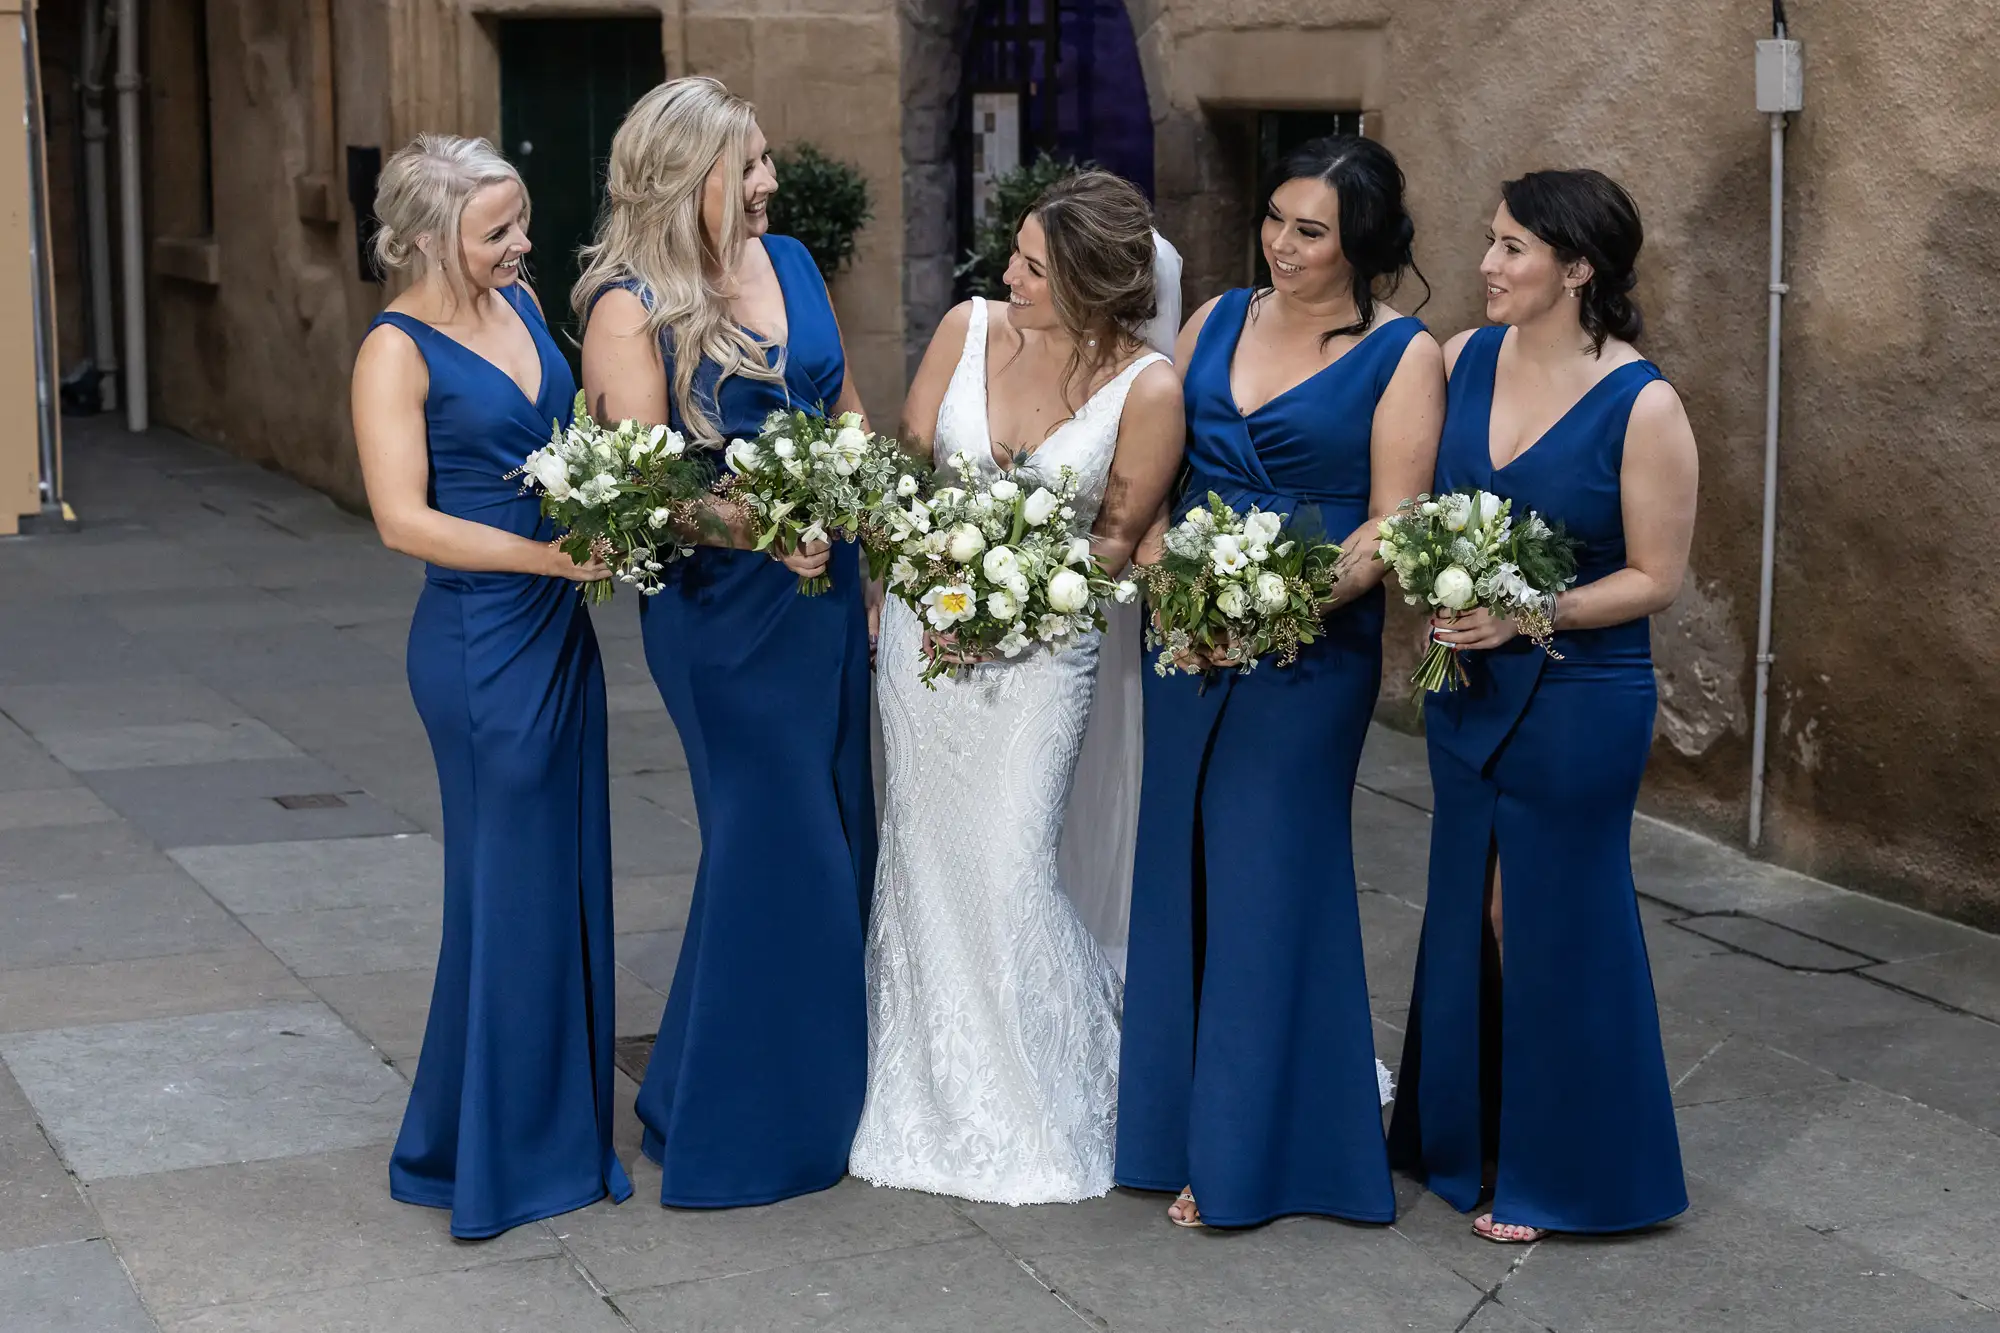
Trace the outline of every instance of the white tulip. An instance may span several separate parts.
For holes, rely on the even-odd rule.
[[[899,478],[896,488],[896,495],[900,498],[908,498],[916,496],[919,486],[916,478],[909,474],[905,474]]]
[[[1065,613],[1080,612],[1090,604],[1091,596],[1088,580],[1082,575],[1069,568],[1061,568],[1050,576],[1047,586],[1047,601],[1052,610]]]
[[[685,437],[679,432],[661,427],[657,430],[663,431],[664,435],[658,445],[658,451],[671,458],[682,457],[686,447]]]
[[[968,564],[980,555],[986,546],[985,538],[978,528],[970,524],[961,524],[949,533],[947,551],[953,561],[962,564]]]
[[[1092,544],[1088,538],[1078,537],[1070,541],[1063,557],[1063,564],[1068,565],[1084,565],[1092,559]]]
[[[731,441],[724,451],[725,461],[730,468],[740,473],[754,471],[760,467],[763,461],[761,452],[754,442],[737,439]]]
[[[990,488],[990,494],[995,501],[1003,503],[1011,502],[1018,496],[1020,489],[1019,485],[1011,479],[1002,478],[993,482]]]
[[[1117,603],[1124,605],[1128,605],[1135,601],[1138,595],[1138,589],[1136,583],[1131,580],[1123,580],[1114,585],[1113,595]]]
[[[1059,496],[1043,487],[1037,487],[1029,495],[1023,506],[1023,517],[1030,526],[1042,526],[1060,506]]]
[[[836,434],[832,444],[836,451],[855,455],[866,454],[869,437],[858,425],[843,425]]]
[[[1457,565],[1450,565],[1438,573],[1433,584],[1433,599],[1436,604],[1458,612],[1472,607],[1476,599],[1476,594],[1473,580],[1465,569]]]
[[[1499,517],[1503,504],[1502,498],[1492,492],[1482,491],[1476,496],[1477,524],[1483,529],[1491,526]]]
[[[788,438],[780,438],[773,443],[772,448],[773,453],[780,459],[792,459],[796,454],[796,442]]]

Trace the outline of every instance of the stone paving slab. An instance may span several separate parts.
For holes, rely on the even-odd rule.
[[[0,1327],[12,1333],[155,1333],[158,1328],[141,1304],[111,1248],[102,1240],[92,1240],[0,1254]]]
[[[554,1227],[566,1249],[608,1290],[617,1293],[885,1252],[936,1242],[979,1236],[979,1230],[941,1197],[880,1189],[850,1178],[831,1189],[764,1207],[720,1210],[665,1209],[659,1205],[660,1169],[636,1154],[626,1160],[635,1184],[635,1197],[618,1206],[598,1205],[556,1220]]]
[[[267,913],[348,907],[421,906],[436,910],[442,895],[443,858],[441,846],[427,834],[404,834],[376,837],[338,838],[240,845],[179,847],[170,852],[174,860],[223,905],[239,913]]]
[[[2000,941],[1981,938],[1958,950],[1867,968],[1865,975],[1934,999],[1995,1022],[2000,1022]]]
[[[0,831],[30,828],[62,827],[115,821],[119,816],[85,788],[76,786],[42,789],[0,790]]]
[[[191,677],[165,673],[146,680],[123,683],[113,690],[92,682],[8,686],[0,689],[0,710],[31,733],[191,722],[226,724],[247,717],[241,707]]]
[[[117,1242],[121,1256],[153,1310],[167,1321],[182,1318],[208,1307],[301,1294],[432,1273],[454,1272],[527,1258],[555,1256],[559,1248],[547,1229],[529,1225],[476,1245],[452,1240],[443,1213],[398,1203],[387,1192],[387,1149],[370,1147],[100,1181],[90,1185],[89,1198]]]
[[[407,1277],[214,1308],[166,1323],[165,1333],[385,1333],[572,1333],[630,1333],[630,1326],[561,1258],[546,1258],[487,1265],[462,1271]]]
[[[388,1141],[397,1131],[407,1093],[406,1084],[328,1010],[317,1003],[292,1003],[224,1013],[0,1035],[0,1051],[68,1165],[84,1180],[289,1156]]]
[[[22,883],[0,875],[0,919],[8,927],[0,933],[0,968],[45,968],[241,947],[253,943],[246,930],[171,863],[160,856],[158,870]]]
[[[70,772],[54,760],[38,742],[6,718],[0,718],[0,791],[37,790],[76,785],[76,780]]]
[[[1669,1227],[1670,1234],[1579,1240],[1559,1237],[1539,1244],[1500,1290],[1500,1303],[1541,1327],[1577,1333],[1687,1333],[1691,1330],[1726,1330],[1730,1333],[1886,1333],[1996,1333],[2000,1317],[1836,1238],[1820,1235],[1777,1212],[1756,1207],[1696,1180],[1689,1183],[1695,1206],[1686,1219]],[[1663,1264],[1662,1252],[1669,1247],[1674,1259]]]
[[[414,826],[359,788],[352,780],[314,759],[253,760],[103,771],[84,775],[90,786],[156,844],[166,848],[352,837],[415,831]],[[337,796],[338,806],[285,808],[278,797]]]
[[[979,1330],[983,1333],[1085,1333],[1092,1325],[984,1238],[969,1238],[793,1267],[687,1283],[661,1290],[625,1294],[618,1301],[636,1328],[651,1333],[683,1333],[691,1329],[727,1333],[937,1333],[947,1330]]]
[[[75,772],[175,765],[195,765],[240,760],[303,759],[303,752],[261,722],[246,718],[220,723],[197,721],[75,730],[44,730],[37,737],[58,761]]]
[[[0,971],[0,1033],[219,1012],[247,1008],[270,1001],[310,999],[311,994],[269,950],[237,933],[244,942],[233,948],[92,963]]]
[[[1052,1254],[1031,1261],[1036,1274],[1114,1328],[1235,1330],[1306,1329],[1456,1329],[1481,1300],[1481,1291],[1390,1228],[1352,1226],[1324,1218],[1286,1219],[1249,1232],[1179,1231],[1164,1240],[1142,1239],[1080,1253]]]
[[[242,914],[241,923],[300,977],[307,980],[409,970],[434,965],[440,949],[442,926],[440,909],[434,904],[404,904]]]
[[[310,619],[308,612],[264,591],[230,584],[226,586],[95,595],[91,602],[127,632],[141,637],[155,632],[181,632],[189,629],[238,630],[297,623]]]
[[[1790,970],[1837,972],[1860,969],[1877,960],[1823,942],[1754,917],[1725,914],[1708,914],[1681,918],[1674,923],[1683,929]]]
[[[0,1066],[0,1253],[101,1237],[103,1231],[56,1152],[42,1132],[28,1100],[9,1071]],[[0,1290],[0,1311],[6,1307],[5,1292]]]

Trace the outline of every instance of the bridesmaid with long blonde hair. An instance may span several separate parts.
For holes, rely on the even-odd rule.
[[[781,562],[754,550],[740,515],[720,511],[693,558],[670,567],[665,590],[642,605],[646,657],[687,754],[703,848],[683,945],[655,1049],[638,1100],[646,1154],[663,1166],[662,1203],[687,1208],[759,1204],[829,1187],[844,1176],[864,1093],[867,1032],[863,985],[863,928],[875,866],[875,822],[869,751],[869,635],[856,548],[812,546]],[[767,205],[778,184],[752,106],[710,78],[683,78],[657,87],[634,105],[612,142],[607,208],[573,300],[584,320],[583,384],[597,417],[669,424],[706,448],[755,434],[773,408],[859,412],[834,312],[814,261],[796,240],[768,235]],[[832,590],[810,598],[797,592],[799,574],[829,574]]]
[[[425,135],[390,158],[377,191],[378,257],[411,280],[363,340],[352,378],[353,423],[369,500],[383,543],[428,565],[409,633],[408,685],[434,752],[443,813],[443,937],[419,1065],[389,1171],[393,1198],[450,1211],[452,1235],[478,1239],[633,1189],[612,1148],[614,962],[605,690],[597,642],[575,585],[609,576],[602,562],[579,565],[550,545],[551,525],[508,474],[570,416],[575,384],[533,294],[521,280],[530,202],[516,169],[483,140]]]

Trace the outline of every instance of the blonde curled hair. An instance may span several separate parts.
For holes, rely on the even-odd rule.
[[[470,197],[487,186],[511,182],[521,190],[521,226],[528,226],[530,199],[518,170],[486,139],[424,133],[391,156],[379,176],[374,211],[381,225],[373,241],[373,254],[385,272],[406,273],[419,280],[432,270],[438,271],[452,300],[468,299],[470,291],[463,260],[460,233],[463,212]],[[426,254],[419,242],[429,236],[433,253]]]
[[[719,366],[716,388],[731,375],[782,383],[784,373],[767,359],[767,347],[731,318],[723,285],[748,237],[740,189],[725,189],[721,234],[712,241],[704,233],[701,215],[705,183],[719,162],[741,162],[756,124],[753,106],[710,77],[694,76],[668,81],[645,94],[626,115],[611,143],[606,201],[593,243],[581,250],[582,272],[572,294],[572,306],[583,323],[605,289],[630,283],[641,289],[648,304],[645,332],[657,340],[664,332],[673,351],[669,390],[687,432],[705,444],[720,444],[720,428],[695,387],[696,372],[705,359]]]

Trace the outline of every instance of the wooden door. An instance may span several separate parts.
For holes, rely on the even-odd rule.
[[[579,274],[577,251],[591,240],[602,201],[611,137],[634,100],[664,79],[662,32],[659,18],[529,19],[500,22],[502,148],[520,169],[532,200],[530,273],[558,341],[574,368],[578,364],[580,331],[570,312],[570,292]]]

